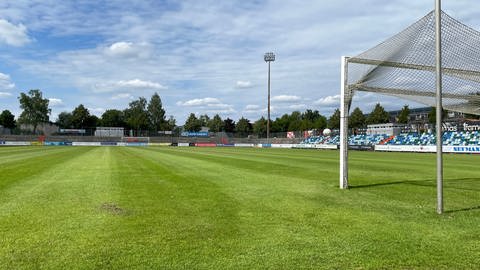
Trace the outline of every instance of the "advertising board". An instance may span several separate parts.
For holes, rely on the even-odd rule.
[[[215,143],[195,143],[195,146],[200,147],[215,147],[218,145]]]
[[[46,146],[61,146],[72,145],[72,143],[70,142],[66,142],[62,141],[58,142],[50,141],[45,141],[44,144]]]
[[[170,146],[173,144],[171,143],[148,143],[149,146]]]
[[[295,145],[293,144],[272,144],[271,147],[274,148],[291,148]]]
[[[443,152],[452,153],[463,153],[480,154],[480,146],[478,145],[476,146],[443,146]]]
[[[101,146],[101,143],[99,142],[72,142],[72,146]]]
[[[347,147],[351,150],[368,151],[372,151],[374,150],[374,146],[370,145],[350,145]]]
[[[430,146],[432,145],[427,146],[417,145],[375,145],[375,151],[381,151],[402,152],[421,152],[428,153],[435,152],[436,150],[436,146]]]
[[[254,147],[255,145],[256,144],[241,143],[235,143],[234,146],[237,147]]]
[[[183,137],[208,137],[209,135],[209,133],[207,132],[182,132],[181,135]]]
[[[320,144],[316,144],[314,148],[319,149],[328,149],[332,150],[334,149],[338,149],[338,146],[336,145]]]
[[[338,147],[337,145],[319,144],[295,144],[291,146],[293,147],[291,148],[309,149],[328,149],[332,150],[334,149],[338,149]]]
[[[3,145],[14,146],[27,146],[31,145],[31,142],[17,141],[5,141],[5,144]]]
[[[410,145],[375,145],[375,151],[381,151],[404,152],[425,152],[432,153],[436,152],[436,146],[428,145],[430,146]],[[444,145],[442,149],[444,153],[461,153],[480,154],[480,146],[458,146]]]
[[[117,142],[101,142],[100,144],[103,146],[117,146]]]
[[[128,142],[127,141],[126,146],[148,146],[148,143],[146,142]]]

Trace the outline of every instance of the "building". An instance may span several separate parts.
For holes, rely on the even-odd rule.
[[[123,137],[124,135],[124,128],[122,127],[97,127],[94,135],[97,137]]]
[[[377,134],[381,135],[386,134],[390,136],[397,135],[398,135],[403,132],[404,128],[405,129],[406,125],[404,124],[384,123],[386,124],[380,124],[368,125],[367,128],[367,132],[366,130],[367,135],[377,135]]]

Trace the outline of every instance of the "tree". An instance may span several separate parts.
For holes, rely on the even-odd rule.
[[[191,113],[186,121],[184,125],[184,130],[186,131],[193,132],[197,132],[201,130],[201,123],[194,113]]]
[[[409,120],[410,110],[408,105],[404,105],[404,106],[401,111],[398,117],[398,118],[397,122],[403,124],[407,124]]]
[[[85,125],[85,127],[97,127],[100,122],[100,119],[95,115],[89,115],[86,120]]]
[[[162,103],[160,97],[157,92],[153,94],[148,104],[147,111],[148,111],[149,129],[155,131],[156,134],[159,130],[163,130],[166,129],[166,124],[165,111],[162,106]]]
[[[146,129],[148,126],[148,113],[146,109],[147,103],[146,99],[144,97],[140,97],[140,98],[129,103],[129,107],[124,112],[127,125],[136,131],[138,137],[141,129]]]
[[[109,109],[104,112],[101,117],[101,125],[105,127],[125,127],[126,123],[125,122],[125,117],[124,112],[114,109]]]
[[[322,115],[318,112],[318,110],[313,111],[309,109],[308,109],[303,113],[301,115],[301,121],[300,130],[306,131],[304,130],[318,129],[322,129],[326,128],[327,124],[327,119]]]
[[[257,135],[259,137],[266,137],[266,132],[267,120],[263,117],[260,118],[260,119],[253,123],[253,133]]]
[[[309,109],[307,109],[302,115],[302,119],[307,120],[310,122],[313,122],[321,116],[318,110],[313,111]]]
[[[318,111],[317,110],[313,111],[309,109],[308,109],[303,113],[301,115],[301,121],[300,130],[310,130],[314,128],[314,123],[316,119],[320,117],[320,115]]]
[[[336,109],[333,114],[332,114],[328,120],[328,127],[331,129],[339,129],[340,127],[340,110],[338,109]]]
[[[72,121],[72,113],[68,112],[61,112],[58,116],[56,122],[56,123],[60,128],[65,129],[69,129],[73,128]]]
[[[224,127],[225,131],[229,133],[233,133],[235,130],[235,123],[232,119],[228,118],[224,120]]]
[[[202,127],[207,127],[209,122],[210,122],[210,119],[208,115],[206,114],[202,115],[200,115],[199,120],[201,124]]]
[[[289,127],[290,121],[290,115],[286,114],[285,114],[281,116],[283,117],[277,118],[276,117],[275,121],[271,122],[270,126],[272,132],[287,132]]]
[[[6,128],[10,129],[14,129],[16,127],[16,123],[14,115],[8,110],[4,110],[0,115],[0,125],[1,125]]]
[[[221,117],[217,114],[208,122],[208,127],[211,132],[218,132],[223,131],[224,127],[224,123]]]
[[[246,137],[247,136],[251,133],[252,129],[252,125],[249,120],[243,117],[241,118],[240,118],[236,125],[235,130],[238,135],[242,137]]]
[[[289,122],[288,129],[285,131],[299,131],[301,130],[302,120],[302,116],[300,112],[298,111],[293,111],[289,117]]]
[[[351,114],[349,120],[349,126],[352,128],[362,128],[365,126],[366,120],[366,119],[363,113],[360,108],[356,107]]]
[[[78,129],[82,129],[88,127],[92,127],[89,122],[90,117],[90,113],[88,109],[82,104],[81,104],[75,108],[72,112],[71,122],[73,127],[74,128]]]
[[[367,123],[370,124],[377,124],[388,123],[390,122],[390,118],[389,114],[385,110],[380,104],[381,103],[377,103],[375,106],[375,107],[369,115],[367,119]]]
[[[431,107],[431,109],[428,115],[428,119],[430,124],[436,124],[436,107]],[[447,115],[447,111],[443,109],[442,112],[442,119],[444,119]]]
[[[321,115],[314,121],[313,126],[313,128],[316,129],[325,129],[327,126],[327,120],[325,116]]]
[[[20,93],[19,99],[20,107],[23,111],[19,118],[19,122],[23,124],[29,124],[33,126],[33,133],[36,133],[37,127],[39,124],[49,122],[49,114],[51,113],[51,109],[48,107],[49,103],[48,99],[42,97],[42,92],[37,89],[28,91],[28,95],[24,93]]]
[[[170,115],[169,119],[167,121],[167,125],[166,130],[173,131],[175,129],[176,125],[176,120],[173,115]]]

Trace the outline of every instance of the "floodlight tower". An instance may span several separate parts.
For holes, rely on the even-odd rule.
[[[268,104],[267,108],[268,112],[267,123],[267,143],[269,143],[270,133],[270,63],[274,61],[275,61],[275,54],[272,52],[268,52],[264,54],[264,59],[268,64]]]

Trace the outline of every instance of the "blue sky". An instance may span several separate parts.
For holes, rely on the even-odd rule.
[[[366,50],[400,31],[433,10],[434,0],[371,0],[263,1],[253,0],[231,1],[190,0],[178,1],[114,1],[2,0],[0,4],[0,110],[8,109],[18,116],[20,112],[17,96],[31,89],[40,89],[50,101],[53,122],[61,111],[70,111],[79,104],[83,104],[99,117],[105,109],[125,109],[129,102],[141,96],[148,98],[155,92],[159,92],[168,115],[173,115],[181,125],[190,112],[228,117],[238,120],[242,116],[254,120],[266,115],[267,87],[267,66],[263,59],[264,52],[274,51],[278,59],[272,65],[272,118],[296,110],[315,109],[328,116],[339,106],[340,56],[352,56]],[[479,2],[471,0],[443,0],[443,9],[453,17],[476,29],[480,29]],[[364,94],[354,98],[354,106],[359,106],[366,112],[370,111],[376,102],[380,102],[388,109],[400,109],[403,104],[419,105],[402,100],[371,94]]]

